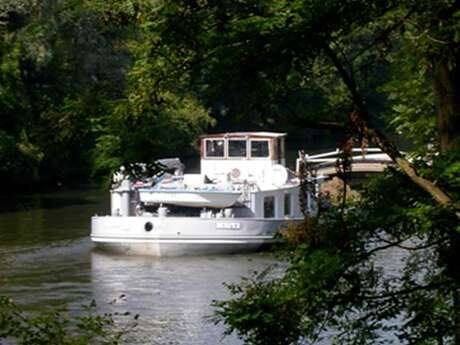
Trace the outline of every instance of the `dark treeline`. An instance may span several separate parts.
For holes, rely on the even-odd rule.
[[[104,26],[96,15],[82,6],[77,7],[77,2],[54,2],[9,1],[1,5],[1,41],[0,154],[4,163],[0,169],[1,179],[13,188],[22,189],[39,185],[54,185],[72,180],[80,181],[87,178],[95,159],[93,150],[97,139],[101,134],[101,123],[109,110],[110,102],[122,97],[125,81],[125,74],[131,62],[127,51],[117,47],[117,40],[121,38],[121,33]]]
[[[196,136],[204,131],[253,130],[266,130],[289,131],[291,140],[297,144],[318,147],[326,145],[334,147],[342,136],[336,128],[314,121],[319,115],[334,120],[340,112],[331,108],[322,93],[312,87],[296,89],[299,76],[292,76],[294,82],[286,83],[258,80],[255,69],[244,67],[243,76],[236,79],[230,65],[219,70],[211,63],[205,73],[197,63],[199,51],[178,47],[181,37],[169,36],[159,17],[159,11],[147,2],[136,2],[7,0],[0,3],[0,156],[1,160],[0,177],[9,192],[44,190],[86,182],[104,180],[120,165],[138,161],[149,162],[159,157],[174,156],[186,156],[196,152]],[[306,114],[313,115],[314,120],[305,118]]]
[[[166,65],[142,65],[146,52],[140,28],[108,19],[96,4],[85,1],[55,1],[13,0],[0,3],[0,161],[0,178],[5,186],[12,191],[54,188],[59,185],[75,184],[107,176],[114,169],[127,162],[136,161],[150,161],[159,155],[186,154],[193,150],[196,135],[212,122],[207,111],[190,96],[161,86],[162,74],[168,74]],[[153,97],[164,98],[164,103],[151,101]]]
[[[120,3],[116,13],[108,12],[106,7],[95,2],[81,1],[35,1],[19,0],[3,2],[0,6],[0,155],[2,161],[0,177],[12,191],[20,191],[54,188],[60,185],[76,184],[105,177],[122,164],[135,161],[149,161],[161,156],[190,154],[196,147],[196,136],[215,122],[210,116],[211,106],[198,101],[196,93],[183,87],[186,83],[179,65],[160,54],[153,59],[148,55],[153,37],[147,36],[140,23],[129,18],[131,8]],[[215,107],[215,112],[222,120],[214,130],[226,128],[243,129],[239,120],[220,114],[225,107]],[[246,129],[262,128],[265,124],[243,121]],[[110,10],[117,10],[115,5]]]

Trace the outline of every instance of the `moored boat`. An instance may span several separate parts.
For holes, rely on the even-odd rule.
[[[152,187],[125,177],[111,191],[111,215],[92,217],[91,240],[101,248],[119,253],[160,256],[199,255],[253,251],[276,241],[275,236],[280,228],[291,223],[299,222],[304,218],[299,203],[300,180],[285,165],[285,134],[269,132],[238,132],[201,136],[201,170],[199,174],[183,174],[183,169],[177,169],[174,174],[160,176]],[[315,208],[311,197],[306,208]],[[177,160],[171,160],[181,167]]]

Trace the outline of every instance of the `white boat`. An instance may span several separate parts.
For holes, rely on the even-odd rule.
[[[119,176],[119,184],[111,190],[111,215],[92,217],[91,239],[99,247],[113,252],[129,254],[163,256],[197,255],[253,251],[276,241],[275,235],[281,227],[302,221],[303,217],[299,202],[299,181],[295,174],[285,167],[285,133],[261,132],[238,132],[201,136],[201,169],[199,174],[183,174],[179,167],[174,175],[165,175],[153,186],[146,186]],[[314,204],[311,198],[307,198],[307,212],[313,212]],[[179,166],[178,160],[167,160]]]

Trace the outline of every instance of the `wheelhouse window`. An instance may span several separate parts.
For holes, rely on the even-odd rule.
[[[265,197],[264,198],[264,218],[274,218],[275,214],[275,197],[273,196],[267,196]]]
[[[260,158],[265,158],[269,156],[269,141],[267,140],[252,140],[251,143],[251,157]]]
[[[229,140],[228,143],[228,156],[231,157],[247,157],[246,140]]]
[[[291,203],[292,198],[290,193],[286,193],[284,196],[284,215],[287,216],[291,215],[292,205],[292,201]]]
[[[214,139],[209,139],[205,141],[206,151],[206,157],[219,157],[223,158],[224,156],[224,140],[222,139],[218,139],[212,140]]]

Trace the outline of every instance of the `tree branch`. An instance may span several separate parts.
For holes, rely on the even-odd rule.
[[[374,235],[378,240],[391,246],[395,246],[404,250],[413,251],[430,248],[436,245],[438,246],[442,244],[443,242],[442,240],[434,242],[429,242],[426,244],[418,246],[417,245],[413,246],[408,246],[401,244],[404,242],[409,240],[411,238],[406,238],[404,239],[397,237],[396,241],[392,241],[384,238],[374,231]]]
[[[400,152],[393,143],[389,141],[383,133],[369,125],[369,114],[355,82],[346,71],[335,53],[327,44],[324,48],[326,55],[330,58],[348,89],[351,94],[352,100],[356,110],[350,114],[349,118],[355,127],[365,133],[383,152],[387,154],[406,175],[416,184],[431,195],[438,203],[444,207],[448,207],[452,206],[460,211],[460,205],[454,203],[450,196],[440,188],[433,182],[421,176],[418,172],[414,165],[404,158]],[[457,212],[457,217],[460,218],[460,212]]]
[[[424,290],[430,290],[439,288],[445,285],[447,283],[443,282],[437,282],[432,284],[424,285],[417,285],[413,287],[405,289],[388,292],[383,294],[375,295],[363,295],[362,298],[364,300],[377,300],[395,297],[398,297],[402,295],[406,295],[417,291]]]

